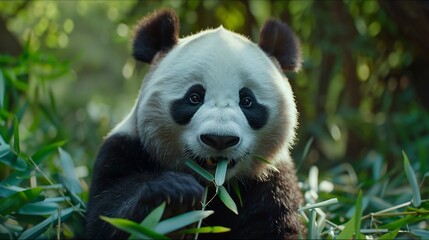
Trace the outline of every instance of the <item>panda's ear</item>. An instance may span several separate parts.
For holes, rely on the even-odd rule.
[[[283,70],[288,71],[298,71],[301,67],[301,55],[299,43],[298,39],[292,30],[284,23],[277,20],[268,20],[261,29],[259,46],[263,50],[270,56],[275,57],[278,62]]]
[[[166,52],[172,48],[178,41],[179,37],[179,20],[177,16],[173,11],[166,9],[157,11],[143,18],[137,25],[134,32],[133,47],[133,55],[135,59],[143,62],[150,63],[158,52],[162,51]]]

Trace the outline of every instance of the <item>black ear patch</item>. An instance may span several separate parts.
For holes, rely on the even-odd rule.
[[[293,31],[284,23],[277,20],[268,20],[264,25],[261,30],[260,35],[260,40],[259,45],[261,49],[265,51],[269,55],[275,57],[279,63],[282,69],[288,71],[298,71],[301,66],[301,54],[300,49],[299,42]]]
[[[162,11],[157,11],[141,19],[135,28],[133,44],[133,55],[135,59],[148,63],[150,63],[158,52],[170,50],[178,41],[179,37],[179,20],[176,14],[170,10],[160,10]]]

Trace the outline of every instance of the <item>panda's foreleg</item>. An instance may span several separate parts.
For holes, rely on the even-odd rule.
[[[238,232],[236,236],[240,238],[261,239],[297,239],[299,234],[304,229],[297,209],[302,201],[302,196],[298,184],[293,164],[283,164],[276,165],[279,172],[273,171],[266,181],[255,181],[246,188],[252,190],[248,192],[247,200],[244,204],[243,210],[237,225]]]
[[[148,212],[163,202],[167,204],[164,214],[164,218],[192,209],[200,204],[204,189],[191,175],[175,172],[164,172],[159,175],[147,181],[141,182],[140,186],[135,191],[116,211],[116,215],[125,218],[141,221],[142,217],[146,216]],[[131,189],[136,182],[131,182]]]
[[[105,189],[93,198],[88,214],[89,231],[96,231],[92,237],[101,238],[125,238],[127,235],[99,219],[100,215],[117,218],[124,218],[139,222],[153,209],[161,203],[165,201],[167,205],[166,211],[163,217],[169,217],[165,215],[172,215],[192,209],[200,203],[203,190],[202,186],[197,183],[192,176],[184,174],[172,172],[165,172],[156,177],[143,174],[138,174],[115,181],[111,187]]]
[[[191,175],[176,172],[166,171],[153,161],[141,146],[137,140],[124,136],[114,136],[108,138],[102,146],[96,161],[91,189],[87,215],[87,237],[91,239],[125,239],[128,235],[100,219],[100,216],[104,216],[118,218],[124,218],[139,222],[153,209],[161,203],[165,201],[167,204],[166,215],[170,215],[179,212],[183,212],[193,208],[195,205],[200,203],[204,189]]]
[[[231,228],[231,231],[223,234],[201,236],[208,239],[218,238],[219,239],[297,239],[300,233],[304,229],[297,209],[302,201],[302,196],[298,184],[293,165],[289,164],[280,164],[276,166],[279,171],[272,171],[266,179],[262,180],[251,179],[245,180],[239,183],[240,191],[243,201],[243,205],[239,207],[237,216],[227,209],[220,201],[214,201],[210,204],[208,209],[216,211],[207,221],[207,225],[219,225]]]

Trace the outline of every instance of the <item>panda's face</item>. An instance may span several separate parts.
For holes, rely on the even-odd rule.
[[[213,170],[218,161],[227,159],[229,163],[228,177],[242,174],[246,175],[257,172],[255,168],[269,167],[255,159],[255,155],[275,161],[279,154],[287,152],[293,138],[296,124],[296,111],[292,92],[286,79],[272,60],[255,44],[244,37],[221,28],[209,30],[183,39],[155,65],[144,82],[138,102],[137,123],[138,132],[146,148],[157,157],[164,165],[173,169],[184,168],[186,159],[192,159],[208,170]]]

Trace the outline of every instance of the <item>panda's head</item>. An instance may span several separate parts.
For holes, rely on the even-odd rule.
[[[260,157],[270,160],[275,167],[277,161],[289,159],[289,148],[293,141],[297,122],[297,113],[293,95],[287,78],[283,75],[282,70],[297,70],[300,66],[300,53],[297,39],[291,30],[281,22],[270,20],[262,27],[259,46],[240,35],[227,30],[221,27],[179,39],[179,26],[177,16],[171,11],[163,10],[144,18],[136,27],[133,45],[134,57],[138,60],[151,64],[151,69],[145,78],[134,110],[123,124],[116,128],[116,132],[125,131],[140,138],[144,146],[157,161],[168,169],[184,170],[186,159],[192,159],[208,170],[213,170],[219,160],[226,159],[230,161],[227,177],[247,175],[262,177],[271,166],[256,159]]]

